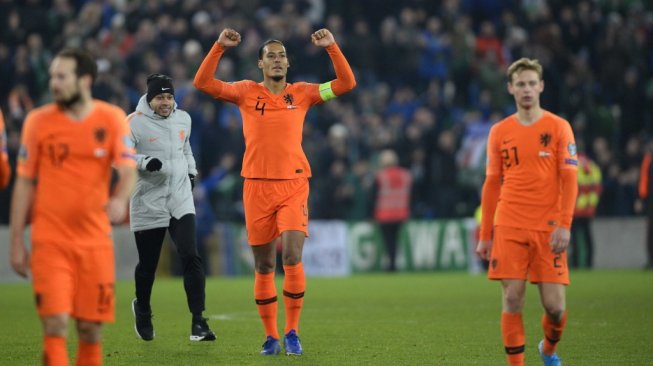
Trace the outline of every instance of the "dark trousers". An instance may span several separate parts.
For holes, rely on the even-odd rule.
[[[389,265],[387,270],[392,272],[396,271],[396,256],[398,244],[399,229],[400,229],[402,222],[390,222],[388,223],[381,223],[379,224],[385,247],[387,254],[389,258]]]
[[[593,264],[593,239],[590,226],[591,218],[587,217],[579,217],[574,218],[571,230],[571,248],[570,248],[568,261],[570,267],[574,268],[581,267],[583,263],[581,255],[584,251],[587,260],[586,262],[587,268],[592,268]]]
[[[196,223],[194,214],[188,214],[179,219],[172,218],[168,228],[157,228],[135,232],[135,237],[139,258],[135,271],[136,297],[140,308],[145,311],[150,309],[150,301],[153,284],[166,230],[168,230],[177,249],[182,265],[184,284],[189,310],[194,314],[201,314],[205,308],[205,274],[203,269],[202,260],[198,253],[196,243]]]

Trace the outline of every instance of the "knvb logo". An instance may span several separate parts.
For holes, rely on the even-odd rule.
[[[103,128],[99,128],[95,130],[94,135],[97,142],[100,143],[104,142],[104,141],[106,137],[106,130]]]
[[[551,141],[551,134],[547,132],[540,135],[540,143],[545,147],[547,147]]]

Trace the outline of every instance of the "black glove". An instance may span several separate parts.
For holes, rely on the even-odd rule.
[[[156,158],[146,157],[146,159],[150,159],[146,166],[146,170],[150,172],[152,172],[159,171],[162,167],[162,162],[158,159]]]
[[[190,180],[191,185],[191,189],[194,189],[195,183],[195,175],[190,174],[188,175]]]

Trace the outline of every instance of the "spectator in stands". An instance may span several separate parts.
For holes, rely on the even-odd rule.
[[[653,113],[650,102],[653,68],[650,59],[653,3],[637,1],[615,2],[541,0],[508,7],[509,2],[492,0],[421,2],[419,8],[405,2],[386,2],[388,7],[362,7],[345,0],[284,1],[280,2],[186,1],[76,2],[68,0],[41,1],[33,0],[0,2],[0,17],[6,25],[0,32],[0,106],[6,113],[10,160],[15,159],[16,149],[12,145],[31,106],[43,105],[42,63],[65,45],[84,45],[110,72],[100,75],[97,96],[131,110],[137,105],[146,75],[158,72],[176,76],[180,94],[201,61],[201,55],[212,46],[216,29],[225,18],[242,25],[245,41],[238,51],[225,57],[222,64],[232,68],[217,70],[232,79],[256,79],[256,55],[263,33],[300,40],[307,24],[330,23],[351,60],[375,60],[371,62],[351,62],[366,67],[355,70],[361,81],[357,94],[369,99],[367,104],[347,98],[310,113],[306,122],[316,127],[305,137],[306,145],[318,145],[332,123],[341,121],[350,131],[346,162],[351,168],[361,156],[370,157],[395,142],[395,119],[384,113],[390,102],[387,96],[408,95],[398,109],[407,116],[417,106],[425,106],[438,116],[438,131],[452,129],[458,140],[463,132],[464,114],[478,108],[487,119],[487,105],[491,112],[512,113],[506,93],[492,87],[498,84],[492,69],[522,56],[541,57],[547,68],[548,89],[541,95],[545,104],[571,121],[592,121],[579,136],[591,147],[596,139],[608,138],[608,153],[618,162],[632,135],[653,134]],[[222,122],[232,116],[229,110],[207,106],[207,97],[179,99],[181,107],[205,119],[197,119],[203,141],[213,141],[211,136],[243,135],[241,126],[229,126],[225,135]],[[618,178],[628,164],[603,171],[607,183],[598,215],[632,215],[632,185]],[[319,80],[329,77],[328,60],[320,59],[312,47],[298,47],[293,56],[302,61],[298,67],[303,78]],[[222,154],[242,155],[242,147],[221,143],[192,144],[200,165],[207,172],[219,164]],[[356,132],[344,118],[373,123],[365,133]],[[400,161],[411,160],[410,151],[398,151]],[[618,194],[623,194],[624,203],[614,203]],[[406,117],[402,128],[407,128],[412,118]],[[319,148],[312,160],[321,161]],[[386,56],[402,52],[402,58]],[[428,177],[426,185],[437,183]],[[223,141],[239,141],[228,136]],[[313,61],[321,65],[308,67]]]

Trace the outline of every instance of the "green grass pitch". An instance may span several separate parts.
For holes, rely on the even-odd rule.
[[[133,282],[120,282],[117,286],[117,322],[104,328],[104,365],[274,365],[291,364],[314,365],[505,365],[500,334],[500,286],[484,277],[452,272],[356,275],[348,278],[309,278],[300,332],[305,354],[300,357],[262,357],[258,353],[265,336],[252,297],[252,278],[212,278],[207,281],[207,315],[218,338],[218,342],[189,342],[190,322],[181,280],[162,278],[156,281],[152,300],[156,338],[151,342],[140,341],[135,336],[130,305],[133,295]],[[565,365],[653,365],[653,271],[572,272],[572,284],[568,290],[568,324],[558,351]],[[0,365],[36,365],[40,363],[41,329],[35,312],[30,286],[25,283],[0,285]],[[529,285],[524,316],[527,336],[526,365],[539,365],[536,346],[541,337],[540,317],[542,313],[536,287]],[[70,352],[74,352],[76,342],[71,331]],[[283,325],[283,306],[280,300],[280,332]]]

